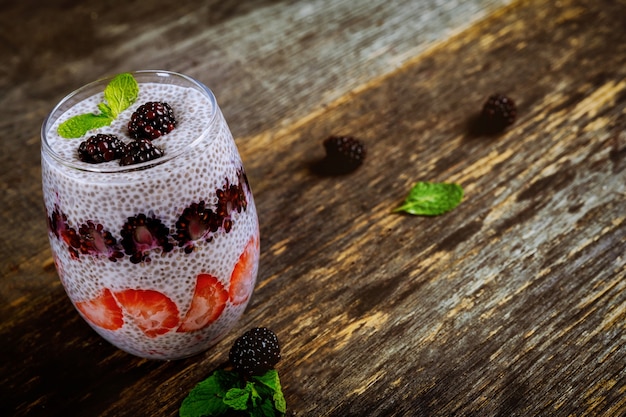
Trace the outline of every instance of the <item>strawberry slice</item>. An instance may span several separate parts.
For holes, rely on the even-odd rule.
[[[110,290],[105,288],[100,295],[90,300],[77,302],[75,303],[76,307],[88,321],[97,326],[109,330],[116,330],[122,327],[124,323],[123,314],[121,309],[114,298]]]
[[[190,307],[185,316],[181,325],[177,331],[180,332],[189,332],[203,329],[215,321],[220,316],[224,309],[228,298],[228,294],[221,283],[214,276],[207,274],[199,274],[197,278],[196,286]]]
[[[258,240],[254,235],[248,242],[235,267],[231,275],[229,291],[229,298],[234,305],[239,305],[247,301],[250,297],[253,291],[256,279],[258,266],[259,248]]]
[[[159,335],[165,334],[177,326],[179,322],[179,313],[176,304],[167,296],[155,290],[127,289],[113,294],[124,310],[131,318],[136,325],[144,332],[146,336],[153,338]]]

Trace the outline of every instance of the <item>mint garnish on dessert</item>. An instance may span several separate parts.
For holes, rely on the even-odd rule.
[[[412,215],[435,216],[446,213],[459,205],[462,200],[464,192],[460,185],[453,183],[443,183],[417,182],[410,191],[403,204],[394,210],[394,212],[405,212]]]
[[[104,98],[105,102],[98,104],[98,109],[101,113],[88,113],[75,116],[62,123],[58,128],[59,135],[64,138],[78,138],[84,135],[90,130],[110,125],[120,113],[129,107],[136,100],[139,88],[137,82],[131,73],[123,73],[114,77],[105,88],[104,93]]]

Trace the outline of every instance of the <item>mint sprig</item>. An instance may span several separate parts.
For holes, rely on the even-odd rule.
[[[237,372],[219,369],[212,373],[209,377],[195,386],[183,401],[179,410],[180,417],[200,417],[224,415],[228,412],[234,410],[247,413],[250,417],[283,417],[286,412],[286,405],[277,370],[272,369],[259,376],[252,376],[244,380]]]
[[[136,100],[138,93],[138,85],[132,74],[128,73],[122,73],[113,78],[104,90],[104,99],[108,102],[108,106],[111,111],[111,115],[115,118],[120,113],[129,107]]]
[[[464,192],[462,187],[455,183],[445,183],[417,182],[410,191],[403,204],[395,209],[394,212],[403,212],[414,215],[429,216],[435,216],[440,215],[452,210],[459,205],[462,200]]]
[[[114,77],[105,88],[104,93],[104,98],[105,102],[99,103],[97,107],[100,113],[88,113],[75,116],[60,124],[57,131],[61,137],[68,139],[81,137],[86,134],[90,130],[110,125],[117,117],[120,113],[132,105],[137,98],[139,89],[138,84],[132,74],[128,73],[123,73]]]

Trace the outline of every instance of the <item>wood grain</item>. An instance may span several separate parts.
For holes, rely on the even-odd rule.
[[[626,42],[626,3],[622,1],[565,0],[548,4],[539,0],[520,0],[434,45],[410,52],[392,73],[363,74],[356,85],[313,104],[294,105],[293,113],[265,113],[238,127],[238,141],[261,218],[262,254],[258,288],[237,330],[204,355],[177,362],[153,362],[130,357],[103,342],[81,321],[68,303],[52,269],[41,270],[47,256],[45,235],[24,243],[2,243],[10,261],[3,263],[2,358],[2,387],[13,395],[0,406],[19,415],[177,415],[178,406],[190,388],[226,359],[228,348],[238,333],[251,326],[267,325],[277,332],[283,346],[283,359],[278,366],[290,413],[300,416],[613,416],[626,415]],[[419,181],[458,181],[467,193],[460,207],[443,216],[431,218],[392,214],[391,210],[401,203],[413,182]],[[352,175],[334,177],[317,176],[310,168],[324,153],[320,142],[331,134],[354,135],[368,146],[367,162]],[[486,96],[499,90],[517,100],[519,120],[501,136],[486,136],[474,132],[474,120]],[[8,217],[3,232],[34,216],[36,168],[25,165],[23,175],[2,170],[10,204],[25,211]],[[180,69],[198,70],[189,60],[195,47],[181,38]],[[2,135],[13,132],[35,148],[37,144],[22,127],[2,121]],[[33,195],[18,204],[18,182]],[[85,78],[94,67],[83,62],[79,73]],[[10,94],[25,94],[17,86]],[[274,10],[270,4],[260,15]]]

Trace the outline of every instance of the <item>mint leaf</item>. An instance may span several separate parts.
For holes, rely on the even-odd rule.
[[[247,382],[245,388],[232,388],[227,391],[222,402],[227,405],[236,410],[244,411],[249,408],[254,409],[256,406],[260,397],[252,382]]]
[[[104,97],[108,104],[112,112],[114,118],[131,105],[136,99],[138,94],[139,88],[135,78],[129,73],[123,73],[114,77],[106,87],[104,91]]]
[[[276,410],[282,413],[286,413],[286,402],[282,390],[278,373],[275,369],[271,369],[264,374],[260,376],[255,376],[251,378],[253,381],[257,381],[263,386],[267,387],[271,390],[273,403]],[[258,387],[259,391],[261,391],[261,387]]]
[[[245,386],[245,381],[242,380],[240,376],[237,372],[220,369],[218,369],[213,372],[213,374],[222,388],[226,391],[233,387],[237,387],[241,388]]]
[[[261,395],[260,395],[256,389],[254,384],[249,382],[246,384],[246,388],[250,387],[249,388],[250,392],[250,396],[252,409],[256,408],[259,404],[262,399]]]
[[[107,104],[103,103],[99,103],[98,105],[98,109],[99,109],[103,116],[107,116],[108,117],[112,120],[114,120],[116,116],[113,113],[111,109]]]
[[[218,377],[213,373],[210,377],[196,385],[183,401],[179,410],[179,417],[200,417],[224,414],[228,409],[228,405],[224,403],[223,398],[227,391],[220,385]]]
[[[113,119],[104,114],[96,114],[88,113],[75,116],[60,124],[57,130],[60,136],[67,139],[74,138],[78,138],[86,134],[90,130],[110,125]]]
[[[99,103],[97,106],[101,113],[100,114],[90,113],[78,115],[71,118],[60,124],[57,131],[60,136],[67,139],[81,137],[91,130],[110,125],[120,113],[131,105],[137,98],[139,87],[134,77],[129,73],[123,73],[114,77],[105,88],[104,93],[104,98],[107,103]]]
[[[252,376],[247,381],[235,372],[223,370],[216,370],[205,380],[194,387],[183,401],[179,410],[180,417],[199,417],[228,415],[229,410],[245,411],[250,417],[283,417],[286,412],[286,403],[282,391],[277,371],[273,369],[260,376]]]
[[[284,416],[284,412],[280,412],[275,409],[274,405],[271,400],[265,399],[258,407],[250,411],[250,417],[279,417]]]
[[[464,192],[460,185],[453,183],[443,183],[417,182],[410,191],[403,204],[394,210],[394,212],[405,212],[412,215],[435,216],[446,213],[459,205],[462,200]]]
[[[281,390],[274,392],[273,398],[274,406],[276,410],[281,414],[279,415],[284,415],[286,412],[286,401],[283,394],[282,390]]]
[[[223,400],[223,404],[233,409],[242,411],[248,409],[248,401],[250,394],[247,390],[239,388],[232,388],[227,391]]]

